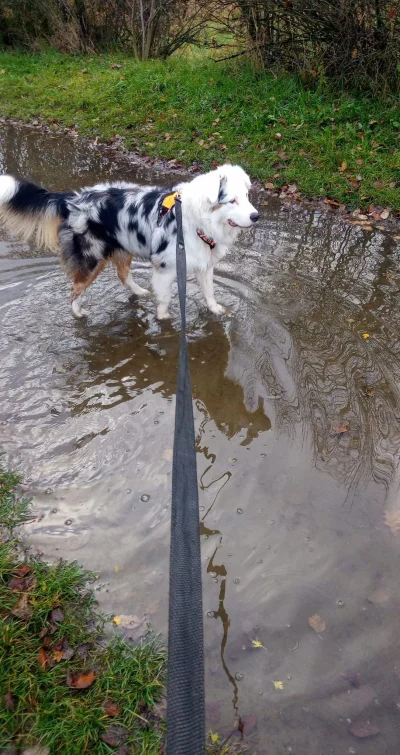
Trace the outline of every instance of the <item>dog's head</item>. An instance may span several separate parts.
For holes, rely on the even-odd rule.
[[[248,197],[251,184],[249,177],[240,166],[226,164],[206,174],[202,177],[204,182],[204,191],[211,206],[211,210],[218,220],[218,224],[225,225],[239,230],[249,228],[259,219],[259,213],[250,202]]]

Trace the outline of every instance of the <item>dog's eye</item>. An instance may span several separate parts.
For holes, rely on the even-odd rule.
[[[229,203],[233,204],[237,204],[237,200],[235,199],[233,199],[229,201],[231,202]]]

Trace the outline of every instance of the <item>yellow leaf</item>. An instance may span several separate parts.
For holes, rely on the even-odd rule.
[[[6,70],[5,69],[1,69],[0,72],[1,76],[2,75],[6,73]]]
[[[117,565],[114,569],[115,574],[116,573],[119,573],[120,569],[119,565],[118,567]]]
[[[253,639],[252,642],[252,646],[258,648],[262,648],[264,647],[261,641],[257,639]]]
[[[356,49],[355,47],[352,51],[352,56],[351,54],[352,59],[355,59],[357,57],[358,53],[357,47]]]
[[[210,737],[211,743],[218,743],[220,740],[219,735],[215,733],[211,732],[210,733]]]
[[[277,681],[273,680],[273,682],[275,689],[283,690],[283,682],[281,681]]]
[[[122,621],[120,616],[114,616],[113,621],[114,624],[118,626],[119,625],[121,624],[121,620]]]
[[[363,338],[366,340],[370,338],[370,334],[368,333],[363,333]]]

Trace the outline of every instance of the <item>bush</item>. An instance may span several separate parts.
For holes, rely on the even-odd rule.
[[[207,19],[205,0],[3,0],[0,6],[0,42],[5,46],[19,46],[37,49],[45,44],[63,52],[76,53],[116,48],[133,53],[137,59],[144,60],[154,57],[167,57],[184,44],[197,42]]]
[[[400,0],[239,0],[233,5],[226,0],[219,0],[220,15],[225,14],[226,23],[263,67],[268,68],[277,64],[289,71],[298,71],[305,82],[318,81],[325,77],[344,87],[379,92],[386,89],[395,90],[399,82],[400,46]]]

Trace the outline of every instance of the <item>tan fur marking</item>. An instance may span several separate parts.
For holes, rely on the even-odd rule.
[[[62,219],[61,217],[43,213],[35,216],[27,214],[22,215],[11,210],[6,205],[0,208],[0,219],[7,230],[14,234],[24,242],[34,241],[39,248],[45,247],[53,251],[58,251],[58,230]]]
[[[85,276],[81,273],[76,273],[73,278],[72,292],[71,296],[72,300],[76,299],[79,296],[90,286],[102,271],[106,265],[107,261],[102,259],[98,264],[94,270],[89,274]]]

